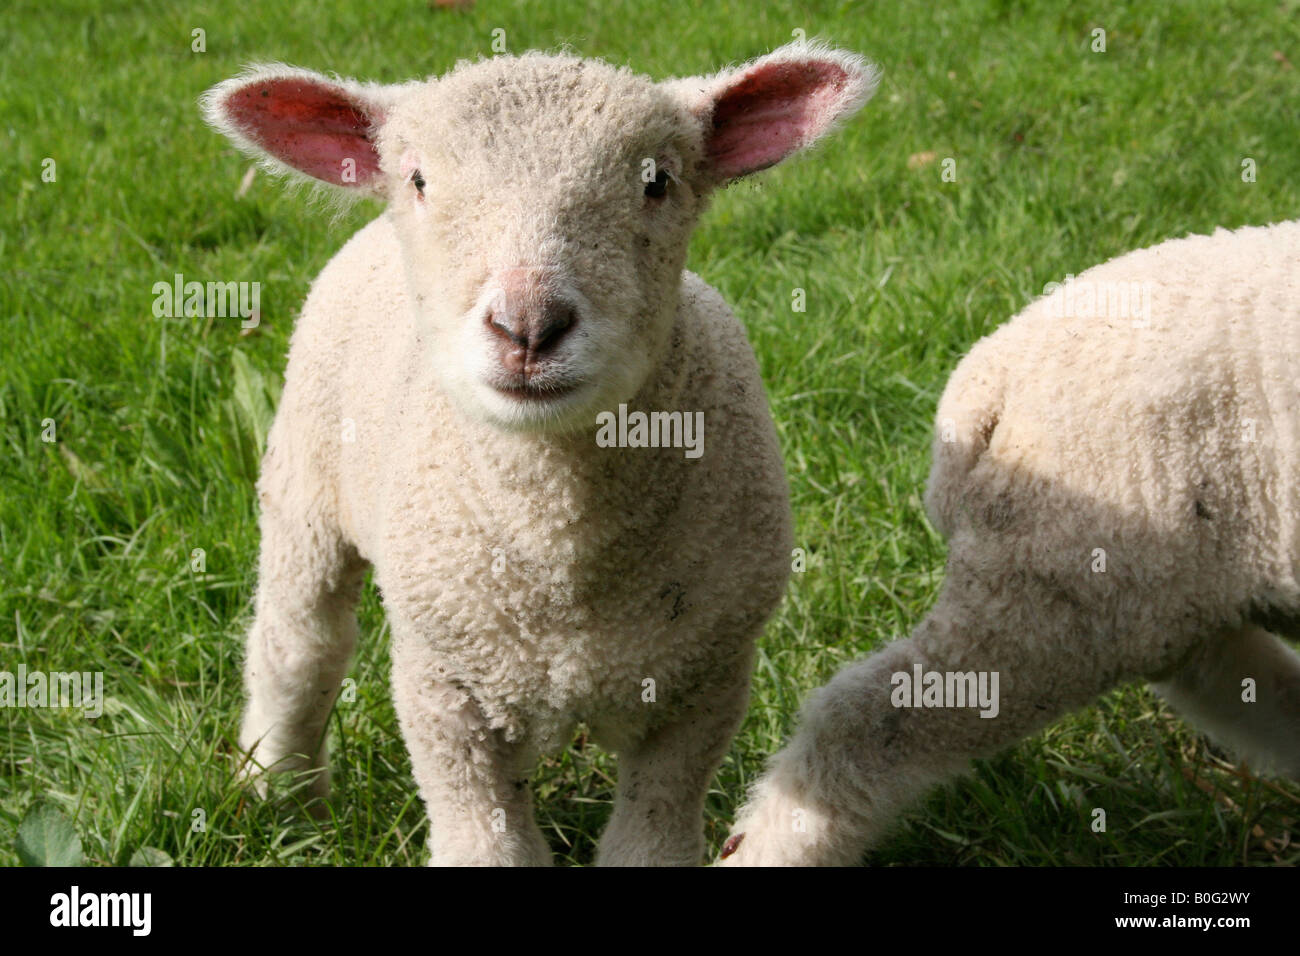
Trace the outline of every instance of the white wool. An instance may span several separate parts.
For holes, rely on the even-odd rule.
[[[884,835],[899,812],[936,783],[1091,701],[1119,683],[1148,680],[1182,711],[1258,768],[1300,777],[1300,657],[1274,634],[1300,639],[1300,222],[1183,238],[1122,256],[1064,283],[972,348],[953,374],[939,404],[926,509],[950,542],[946,580],[935,605],[911,635],[844,669],[805,702],[797,734],[774,759],[738,818],[724,862],[729,865],[853,864]],[[897,707],[894,675],[998,673],[1000,698],[995,717],[984,717],[976,707]]]

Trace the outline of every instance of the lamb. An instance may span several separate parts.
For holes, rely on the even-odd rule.
[[[845,668],[806,700],[797,733],[758,780],[723,849],[723,865],[845,865],[858,863],[907,803],[980,756],[993,754],[1124,681],[1150,680],[1173,705],[1258,768],[1300,777],[1300,657],[1274,634],[1300,638],[1300,222],[1181,238],[1118,257],[1058,286],[973,347],[954,372],[939,403],[925,508],[950,545],[945,579],[935,605],[910,635]],[[975,697],[995,689],[993,705]]]
[[[395,86],[367,85],[279,65],[257,67],[208,91],[203,103],[208,122],[272,169],[388,201],[386,212],[355,235],[316,278],[292,336],[286,381],[259,477],[261,548],[254,621],[247,636],[246,707],[240,739],[254,782],[265,791],[266,769],[315,772],[312,795],[328,793],[325,727],[359,633],[354,610],[366,568],[372,566],[392,631],[392,691],[416,780],[430,816],[430,864],[539,865],[552,857],[534,818],[526,780],[539,753],[564,746],[579,721],[621,760],[614,807],[597,849],[598,864],[701,864],[705,791],[746,709],[754,641],[782,596],[791,568],[792,536],[788,486],[756,362],[742,327],[717,292],[683,267],[690,235],[714,190],[810,146],[860,107],[875,90],[875,70],[860,57],[817,43],[796,43],[718,75],[656,82],[598,61],[536,53],[462,63],[443,77]],[[630,435],[650,416],[661,442]]]

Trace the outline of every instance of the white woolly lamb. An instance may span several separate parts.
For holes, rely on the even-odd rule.
[[[324,729],[358,634],[354,607],[366,566],[372,564],[392,629],[393,691],[416,779],[429,812],[432,864],[542,864],[551,854],[533,818],[527,778],[538,751],[563,745],[579,720],[621,757],[615,808],[599,847],[598,863],[697,864],[703,855],[702,808],[707,786],[746,708],[754,640],[785,589],[792,549],[787,485],[761,381],[743,329],[714,290],[683,268],[689,237],[713,190],[811,144],[863,104],[875,87],[874,71],[858,57],[814,44],[797,44],[712,77],[658,83],[596,61],[532,54],[461,64],[443,78],[392,87],[368,86],[280,66],[254,68],[205,95],[208,121],[269,166],[388,200],[387,212],[354,236],[316,279],[293,336],[285,386],[259,479],[262,543],[255,620],[248,637],[243,745],[257,767],[320,769],[316,793],[326,791]],[[603,412],[627,422],[613,448],[596,431]]]
[[[1300,222],[1169,241],[1093,268],[1038,301],[974,347],[953,373],[940,402],[926,507],[950,543],[946,579],[935,605],[913,634],[846,668],[806,701],[796,736],[774,759],[741,813],[723,853],[726,865],[852,864],[881,836],[902,806],[978,757],[1011,744],[1124,681],[1151,680],[1172,703],[1256,766],[1300,777],[1300,658],[1270,631],[1300,638]],[[975,702],[980,676],[997,674],[1000,700]]]

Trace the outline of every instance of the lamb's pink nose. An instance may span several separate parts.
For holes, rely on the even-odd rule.
[[[510,270],[501,277],[500,291],[490,303],[485,318],[486,327],[497,338],[502,362],[510,372],[529,372],[533,364],[544,359],[576,324],[577,312],[575,305],[555,291],[543,275],[534,270]]]

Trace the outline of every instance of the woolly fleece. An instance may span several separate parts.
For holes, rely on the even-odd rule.
[[[1300,639],[1300,222],[1183,238],[1122,256],[1078,276],[975,345],[953,374],[938,406],[926,510],[950,543],[946,579],[935,606],[911,635],[846,668],[805,702],[798,731],[755,788],[728,841],[725,865],[853,865],[883,835],[902,807],[976,758],[1004,748],[1122,682],[1149,680],[1178,708],[1257,767],[1300,777],[1300,658],[1271,632]],[[985,719],[973,708],[900,709],[891,703],[891,676],[920,665],[924,672],[1000,672],[1000,712]],[[1117,293],[1138,289],[1150,308],[1124,308]],[[1243,702],[1245,679],[1256,682],[1256,702]],[[1086,305],[1089,293],[1104,306],[1098,313]]]

